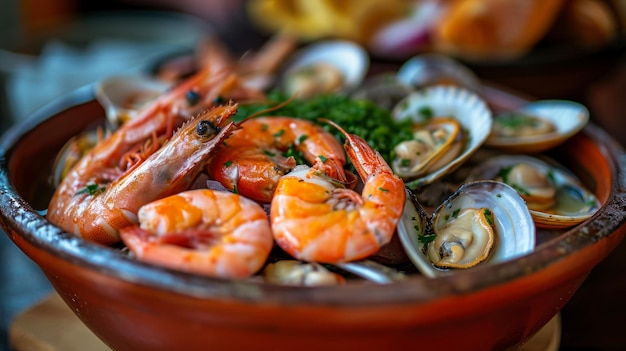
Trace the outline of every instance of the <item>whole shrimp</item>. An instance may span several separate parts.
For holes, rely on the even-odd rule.
[[[228,119],[237,111],[238,104],[230,104],[215,107],[193,118],[183,125],[163,146],[159,147],[149,138],[144,150],[125,168],[121,168],[117,165],[124,161],[130,144],[147,130],[155,134],[154,120],[149,118],[142,120],[133,119],[94,148],[75,165],[57,188],[50,201],[47,216],[51,222],[68,231],[90,240],[104,244],[111,244],[120,241],[118,232],[122,227],[137,223],[136,213],[142,205],[160,198],[186,190],[204,168],[214,151],[239,125]]]
[[[216,277],[229,278],[243,278],[251,276],[265,264],[273,245],[273,239],[267,215],[259,204],[242,196],[225,191],[215,191],[207,189],[197,189],[183,192],[152,202],[141,207],[138,212],[139,226],[124,227],[120,232],[121,239],[138,259],[155,264],[179,270]]]
[[[403,181],[394,174],[384,159],[361,138],[353,134],[349,134],[331,121],[326,121],[341,131],[346,137],[345,149],[363,182],[363,189],[361,194],[345,186],[317,169],[304,166],[299,166],[293,171],[280,179],[272,200],[270,217],[273,234],[276,242],[282,249],[297,259],[325,263],[339,263],[361,259],[376,253],[379,248],[390,241],[403,211],[406,193]]]
[[[210,176],[221,183],[225,187],[245,196],[263,203],[270,203],[276,187],[280,178],[296,166],[295,158],[286,154],[295,151],[301,152],[305,160],[312,164],[314,168],[341,182],[346,182],[346,176],[343,169],[346,163],[345,154],[339,141],[330,133],[314,122],[302,119],[287,117],[260,117],[254,119],[250,119],[228,139],[224,146],[216,154],[207,168]]]

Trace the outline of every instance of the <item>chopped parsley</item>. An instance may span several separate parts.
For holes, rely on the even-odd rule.
[[[510,184],[510,186],[516,190],[520,195],[525,196],[529,196],[531,195],[529,191],[521,186],[517,184]]]
[[[94,184],[90,184],[86,185],[86,187],[78,191],[75,195],[87,194],[90,195],[95,195],[99,193],[104,193],[106,189],[106,188],[95,183]]]
[[[493,226],[494,222],[493,214],[490,209],[485,208],[484,210],[483,208],[483,213],[485,218],[490,226]]]
[[[510,112],[512,113],[507,113],[500,115],[496,118],[494,122],[505,127],[514,129],[528,126],[533,127],[538,125],[538,121],[534,118],[530,116],[517,112]]]
[[[378,189],[383,192],[389,192],[389,190],[385,188],[381,187],[378,188]]]
[[[425,106],[423,107],[421,107],[418,111],[419,114],[427,120],[433,118],[434,116],[434,112],[431,107]]]
[[[418,235],[418,241],[423,244],[425,245],[435,240],[436,236],[436,234],[432,233],[434,234],[430,234]]]
[[[460,209],[456,209],[451,213],[453,214],[451,214],[453,218],[456,218],[458,215],[460,211]]]
[[[278,138],[284,135],[285,134],[285,130],[284,129],[280,129],[279,131],[273,134],[273,137]]]
[[[504,167],[499,170],[497,174],[497,177],[501,178],[504,183],[508,183],[508,176],[510,173],[513,167],[514,166],[510,166],[508,167]]]
[[[226,167],[230,167],[233,163],[233,161],[228,161],[224,163],[225,168]]]
[[[323,163],[324,163],[328,161],[328,158],[322,155],[320,155],[318,156]]]

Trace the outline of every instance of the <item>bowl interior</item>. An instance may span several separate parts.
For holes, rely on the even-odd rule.
[[[622,150],[606,133],[593,124],[588,125],[582,132],[548,154],[569,168],[593,191],[604,205],[592,218],[577,226],[567,230],[538,232],[539,246],[530,254],[507,262],[475,268],[451,276],[429,279],[418,274],[394,285],[351,284],[347,286],[310,289],[262,284],[250,281],[229,281],[191,275],[145,264],[121,255],[116,248],[103,247],[74,237],[47,222],[37,211],[45,209],[53,191],[49,183],[49,175],[56,153],[71,136],[104,121],[105,111],[93,98],[93,89],[82,89],[40,111],[29,120],[11,129],[3,138],[0,146],[5,155],[6,185],[22,203],[23,209],[30,215],[26,218],[17,218],[10,226],[17,227],[25,239],[60,257],[120,278],[161,289],[197,296],[217,296],[289,303],[305,301],[310,303],[387,304],[391,301],[426,301],[451,294],[468,293],[532,274],[614,233],[624,222],[624,189],[620,157]],[[497,90],[487,90],[500,105],[516,105],[520,99]],[[11,217],[16,213],[13,207],[2,206],[3,217]],[[72,240],[71,248],[62,242]]]

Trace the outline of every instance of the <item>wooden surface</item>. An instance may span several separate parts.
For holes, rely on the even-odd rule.
[[[106,351],[110,349],[89,330],[62,300],[58,294],[54,293],[44,300],[17,316],[11,325],[9,333],[11,348],[15,351]],[[518,351],[555,351],[559,349],[561,330],[561,322],[560,315],[557,315],[539,332]]]

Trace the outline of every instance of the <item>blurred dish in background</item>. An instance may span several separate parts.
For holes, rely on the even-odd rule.
[[[338,38],[354,40],[368,47],[374,56],[396,59],[401,59],[420,52],[435,51],[472,61],[505,61],[518,59],[543,46],[573,47],[585,50],[596,49],[623,38],[626,6],[622,0],[531,0],[527,1],[507,0],[426,0],[404,1],[397,0],[379,1],[375,0],[317,1],[313,2],[301,0],[252,0],[247,3],[250,19],[259,29],[270,32],[286,32],[307,41],[323,38]]]

